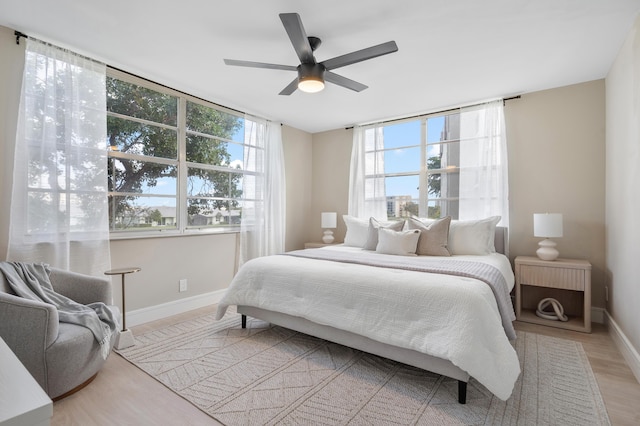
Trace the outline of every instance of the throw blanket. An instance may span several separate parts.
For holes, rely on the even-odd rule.
[[[57,308],[60,321],[79,325],[88,328],[93,334],[96,340],[100,344],[102,356],[106,359],[110,351],[111,336],[116,329],[116,322],[112,312],[103,302],[97,302],[85,305],[76,302],[69,298],[55,292],[50,282],[48,265],[17,262],[0,262],[0,271],[4,274],[9,285],[18,296],[28,299],[39,301],[53,305]]]
[[[375,253],[363,252],[358,253],[332,250],[299,250],[285,253],[286,255],[338,262],[353,263],[377,267],[436,273],[473,278],[484,282],[489,285],[496,299],[501,317],[503,327],[507,336],[511,340],[516,340],[516,334],[512,323],[516,319],[507,284],[503,275],[498,269],[485,263],[463,260],[447,259],[447,263],[437,258],[421,258],[420,265],[413,262],[411,257],[399,256],[381,256]]]

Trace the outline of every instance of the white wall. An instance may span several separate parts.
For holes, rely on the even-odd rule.
[[[635,349],[636,353],[640,351],[640,277],[639,273],[640,261],[640,17],[638,17],[606,78],[606,226],[607,230],[606,237],[607,250],[606,261],[609,277],[610,296],[608,310],[616,323]]]

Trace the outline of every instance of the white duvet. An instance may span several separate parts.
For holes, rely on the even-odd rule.
[[[380,342],[414,350],[445,359],[467,372],[503,401],[509,398],[520,371],[517,355],[505,334],[495,298],[489,285],[481,281],[471,278],[343,263],[281,255],[252,259],[241,267],[218,307],[217,318],[221,318],[229,305],[247,305],[300,317],[317,323],[359,334]],[[511,291],[515,279],[508,259],[499,253],[486,256],[454,256],[441,259],[467,259],[489,263],[501,271]],[[319,250],[362,250],[357,248],[339,246],[323,248]]]

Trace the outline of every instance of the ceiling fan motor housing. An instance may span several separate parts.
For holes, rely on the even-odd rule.
[[[302,63],[297,68],[299,79],[299,81],[314,80],[319,80],[324,81],[324,76],[325,68],[322,64],[318,63],[313,64],[311,63]]]
[[[302,63],[297,67],[298,75],[298,86],[301,90],[309,92],[316,92],[322,90],[324,87],[324,74],[326,69],[325,66],[319,63]]]

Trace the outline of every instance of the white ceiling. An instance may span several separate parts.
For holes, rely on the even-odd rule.
[[[400,0],[325,0],[316,2],[289,0],[224,0],[106,0],[0,0],[0,24],[86,55],[116,67],[219,104],[274,120],[312,133],[356,124],[428,112],[480,101],[588,81],[605,77],[640,8],[640,0]],[[360,94],[331,84],[318,94],[296,92],[290,96],[277,95],[296,76],[295,72],[225,66],[223,58],[292,65],[299,62],[277,14],[285,12],[299,12],[307,34],[323,39],[315,57],[319,61],[395,39],[399,52],[335,70],[339,74],[370,86]]]

